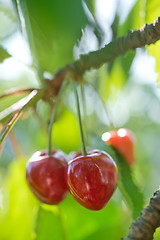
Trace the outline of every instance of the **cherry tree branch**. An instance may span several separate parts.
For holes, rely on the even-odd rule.
[[[105,63],[112,61],[117,57],[124,54],[130,50],[134,50],[137,48],[145,47],[143,46],[153,44],[160,39],[160,16],[154,22],[150,24],[146,24],[141,28],[137,30],[133,31],[129,31],[127,35],[117,38],[108,44],[103,48],[99,50],[91,52],[85,55],[81,55],[79,60],[67,65],[61,69],[55,74],[54,78],[50,81],[46,79],[46,83],[48,91],[46,93],[46,98],[54,95],[55,97],[58,93],[61,85],[65,78],[70,77],[76,81],[80,80],[84,72],[93,68],[97,69]]]
[[[159,40],[160,40],[160,17],[159,17],[151,24],[146,24],[141,28],[137,30],[133,31],[129,31],[127,35],[120,37],[115,39],[103,48],[99,50],[92,52],[87,55],[82,55],[75,65],[78,70],[82,73],[92,68],[98,68],[103,64],[107,62],[113,61],[115,58],[121,55],[124,55],[127,51],[132,50],[143,47],[143,46],[153,44]]]
[[[66,78],[71,78],[77,81],[82,80],[82,75],[88,70],[93,69],[91,68],[97,69],[105,63],[112,61],[118,57],[118,56],[123,55],[130,50],[135,50],[136,48],[140,48],[148,45],[156,43],[160,38],[160,16],[154,22],[150,24],[146,24],[138,30],[133,30],[128,32],[128,34],[121,37],[115,39],[103,48],[96,51],[91,52],[85,55],[81,55],[79,59],[61,68],[54,76],[52,80],[44,79],[46,86],[44,93],[42,97],[44,100],[53,97],[57,96],[61,86],[63,82]],[[30,92],[34,89],[25,89],[21,90],[12,91],[4,94],[0,97],[1,98],[11,95],[16,95]]]
[[[143,209],[141,212],[141,217],[138,217],[132,224],[130,228],[129,233],[127,237],[123,238],[123,240],[151,240],[153,239],[153,235],[156,229],[156,228],[160,227],[160,189],[158,189],[154,194],[152,198],[151,198],[148,206],[143,208]]]

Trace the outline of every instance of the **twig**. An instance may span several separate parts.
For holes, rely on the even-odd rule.
[[[54,77],[51,81],[46,79],[46,85],[50,84],[47,88],[48,90],[46,93],[46,98],[57,95],[59,91],[61,85],[65,78],[71,78],[76,81],[80,80],[84,72],[92,68],[98,69],[102,65],[107,62],[113,61],[117,56],[124,55],[127,51],[131,50],[135,50],[136,48],[140,48],[146,45],[154,44],[156,41],[160,40],[160,16],[151,24],[146,24],[141,28],[139,30],[131,31],[126,35],[115,39],[103,48],[99,50],[91,52],[85,55],[81,55],[79,60],[67,65],[58,71]]]
[[[0,94],[0,99],[5,97],[12,96],[18,96],[23,94],[32,92],[34,89],[12,89],[8,91],[1,95]]]
[[[28,107],[32,105],[32,104],[36,102],[37,104],[37,100],[38,100],[40,96],[40,92],[36,90],[33,91],[25,98],[21,100],[20,101],[24,100],[23,101],[22,103],[21,101],[21,105],[18,101],[19,105],[18,103],[18,108],[14,108],[12,109],[14,113],[14,115],[7,125],[5,126],[3,131],[2,132],[0,136],[0,146],[3,143],[4,139],[10,131],[17,121],[21,115],[23,110]],[[12,107],[11,105],[10,109]]]
[[[130,228],[129,233],[127,237],[123,238],[123,240],[151,240],[153,239],[153,235],[155,231],[156,228],[160,227],[160,189],[158,189],[154,194],[154,196],[150,199],[149,206],[145,207],[141,212],[141,217],[137,218],[132,224]]]
[[[25,105],[30,106],[31,104],[26,104],[29,102],[33,102],[29,100],[32,100],[34,95],[38,98],[37,99],[36,101],[34,96],[34,102],[36,103],[41,97],[43,93],[43,90],[33,90],[29,95],[23,98],[9,107],[5,109],[1,112],[0,113],[0,121],[1,121],[12,114],[12,113],[17,112],[22,109]]]

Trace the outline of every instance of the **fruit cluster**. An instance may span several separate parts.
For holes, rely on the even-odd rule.
[[[67,161],[64,154],[60,151],[53,151],[49,156],[46,151],[39,151],[34,154],[29,160],[26,166],[26,178],[31,190],[39,200],[47,204],[57,204],[63,200],[66,197],[68,190],[75,199],[83,206],[89,209],[94,210],[99,210],[103,208],[107,203],[111,197],[117,185],[118,179],[118,173],[116,165],[111,156],[104,152],[99,150],[93,150],[88,152],[86,156],[83,156],[79,153],[75,154],[74,159]]]
[[[38,151],[31,157],[26,166],[26,178],[31,190],[39,200],[47,204],[57,204],[60,202],[66,197],[68,190],[73,197],[83,206],[92,210],[100,210],[107,204],[117,186],[118,178],[118,171],[115,163],[111,156],[105,152],[100,150],[89,150],[84,157],[81,152],[72,152],[67,158],[63,152],[59,151],[53,151],[49,156],[46,151]],[[128,129],[120,129],[108,132],[107,132],[102,135],[102,139],[108,144],[109,144],[121,153],[124,157],[129,165],[131,165],[135,162],[133,145],[134,147],[134,140],[133,135]]]

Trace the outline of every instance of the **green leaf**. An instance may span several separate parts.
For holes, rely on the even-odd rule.
[[[47,240],[45,239],[60,240],[67,239],[66,236],[66,232],[64,231],[63,220],[61,217],[61,213],[60,208],[59,206],[51,206],[44,205],[40,206],[38,211],[36,225],[35,232],[36,236],[35,240]]]
[[[94,17],[95,13],[95,0],[86,0],[83,2],[85,2],[88,8]]]
[[[33,235],[32,229],[33,229],[36,214],[38,205],[36,200],[33,195],[30,191],[27,185],[25,177],[25,161],[22,159],[17,159],[9,166],[8,173],[5,179],[3,184],[1,185],[3,190],[3,197],[2,208],[0,208],[0,239],[11,240],[31,240]]]
[[[145,16],[145,21],[148,23],[152,23],[156,18],[160,16],[160,8],[159,1],[157,0],[146,0],[145,13],[146,13]]]
[[[99,137],[91,135],[90,140],[91,145],[99,149],[103,150],[111,155],[118,167],[119,173],[119,182],[118,186],[120,190],[124,197],[127,204],[132,210],[133,219],[139,216],[144,204],[144,198],[142,193],[139,188],[134,181],[132,175],[132,170],[124,158],[119,152],[114,149],[114,150],[108,145],[102,141]]]
[[[129,227],[129,223],[126,225],[119,223],[124,221],[126,221],[126,215],[123,210],[122,201],[118,198],[115,192],[116,196],[109,201],[105,208],[99,211],[92,211],[87,209],[82,206],[69,194],[65,200],[61,204],[61,209],[64,215],[64,223],[66,227],[68,239],[71,240],[97,239],[93,237],[99,235],[96,233],[102,231],[100,239],[114,239],[119,239],[121,238],[126,227]],[[117,231],[115,232],[112,227],[116,227]],[[104,235],[104,237],[101,236]]]
[[[142,5],[142,1],[141,0],[137,0],[135,4],[129,13],[127,17],[123,23],[123,24],[119,26],[118,31],[118,35],[121,36],[127,34],[127,32],[131,30],[135,30],[141,27],[144,23],[144,18],[142,18],[142,16],[141,11],[144,10]]]
[[[120,176],[119,175],[120,181],[119,186],[120,190],[126,199],[129,206],[132,208],[133,216],[134,219],[139,216],[141,211],[144,206],[144,197],[141,191],[134,181],[132,175],[132,171],[131,169],[122,155],[117,151],[116,152],[116,153],[118,161],[119,170]]]
[[[146,9],[146,14],[145,19],[146,23],[152,23],[159,15],[160,17],[160,5],[158,0],[147,0],[146,2],[146,6],[145,11]],[[158,80],[160,83],[160,57],[159,59],[160,46],[159,41],[157,42],[153,45],[153,44],[149,46],[147,46],[148,51],[150,55],[154,57],[156,60],[156,70],[158,74]]]
[[[40,68],[42,72],[47,71],[52,72],[57,69],[73,60],[73,48],[76,42],[81,35],[81,30],[87,23],[87,19],[83,8],[82,1],[78,0],[79,1],[71,0],[67,1],[63,0],[46,0],[45,2],[41,0],[21,0],[16,2],[18,3],[19,16],[21,16],[21,20],[22,26],[26,25],[25,26],[30,45],[31,50],[35,64]]]
[[[0,47],[0,64],[2,62],[7,58],[11,57],[11,55],[6,51],[8,50],[5,50],[1,45]]]

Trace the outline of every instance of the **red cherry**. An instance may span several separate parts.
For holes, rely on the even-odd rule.
[[[39,151],[35,153],[34,153],[32,157],[29,160],[26,166],[26,178],[28,183],[31,190],[39,200],[47,204],[48,204],[52,205],[57,204],[63,200],[66,197],[67,193],[67,187],[65,181],[65,169],[67,165],[64,155],[61,151],[53,151],[51,155],[46,155],[48,154],[44,151]]]
[[[134,150],[134,137],[132,133],[132,132],[127,129],[124,129],[122,128],[120,129],[108,132],[105,132],[102,136],[102,140],[109,144],[120,152],[125,158],[129,165],[133,165],[135,161]]]
[[[67,157],[67,162],[69,162],[74,159],[80,156],[84,156],[83,155],[81,150],[76,151],[70,152],[68,156]],[[91,147],[90,149],[89,147],[87,150],[87,153],[92,151]],[[95,150],[94,149],[94,151],[95,151]]]
[[[73,197],[83,206],[89,209],[94,210],[99,210],[103,208],[107,203],[111,197],[116,187],[118,179],[118,173],[116,165],[111,156],[104,152],[99,150],[90,151],[86,156],[80,156],[70,161],[66,169],[66,181],[70,192]]]
[[[72,153],[71,151],[67,157],[67,162],[69,162],[74,159],[80,156],[82,156],[82,152],[80,151],[73,151]]]

